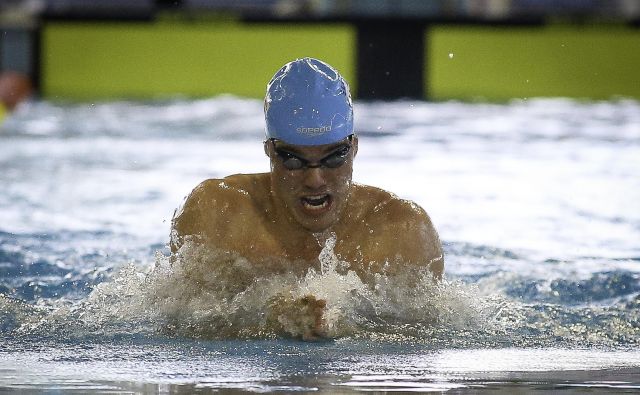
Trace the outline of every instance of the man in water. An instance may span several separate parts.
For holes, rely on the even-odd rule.
[[[375,187],[358,184],[352,181],[353,162],[358,150],[358,139],[353,130],[353,110],[348,85],[339,73],[327,64],[313,58],[304,58],[288,63],[276,73],[268,85],[264,106],[266,129],[264,151],[270,162],[271,172],[260,174],[238,174],[219,179],[208,179],[195,188],[172,219],[171,253],[177,253],[188,239],[202,246],[231,253],[255,265],[254,279],[285,271],[303,276],[310,268],[320,269],[319,255],[328,239],[335,243],[334,254],[366,283],[375,274],[393,275],[409,267],[429,269],[436,279],[441,278],[444,262],[440,241],[429,217],[423,209],[416,204]],[[327,302],[310,294],[295,300],[279,299],[268,313],[277,320],[296,321],[299,331],[288,331],[307,340],[325,336],[323,316]]]

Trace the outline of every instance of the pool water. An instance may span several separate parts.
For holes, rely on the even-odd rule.
[[[385,188],[426,208],[438,230],[445,249],[445,281],[436,285],[420,277],[415,288],[405,287],[409,276],[377,277],[373,289],[335,267],[340,264],[327,248],[323,270],[300,277],[283,274],[255,282],[239,295],[224,294],[231,281],[213,270],[212,288],[194,295],[178,268],[169,261],[167,247],[172,213],[200,180],[232,174],[269,171],[262,148],[263,122],[261,101],[224,96],[210,99],[144,102],[68,103],[35,102],[21,108],[0,126],[0,304],[0,391],[77,392],[204,392],[224,389],[246,391],[451,391],[534,392],[547,390],[632,392],[640,389],[640,146],[640,103],[630,100],[584,102],[561,99],[522,100],[501,104],[446,102],[356,103],[356,129],[361,137],[353,174],[356,181]],[[311,292],[327,299],[331,340],[311,344],[272,336],[261,314],[266,299],[285,288],[300,295]],[[183,259],[217,260],[217,251],[186,250]]]

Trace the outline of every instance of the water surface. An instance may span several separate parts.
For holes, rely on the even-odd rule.
[[[230,97],[194,101],[85,103],[63,104],[33,102],[5,121],[0,130],[0,303],[0,386],[1,390],[175,392],[216,389],[310,391],[446,391],[581,390],[587,388],[620,392],[640,389],[640,243],[640,104],[634,101],[582,102],[559,99],[516,101],[507,104],[409,102],[356,104],[356,126],[361,141],[354,169],[355,181],[383,187],[418,203],[429,212],[445,247],[446,279],[440,286],[403,287],[402,279],[380,278],[374,293],[354,278],[329,270],[298,279],[282,276],[257,283],[243,296],[226,300],[214,292],[181,312],[181,323],[197,330],[167,333],[167,313],[176,311],[182,290],[179,276],[169,267],[167,245],[172,212],[200,180],[231,174],[268,171],[268,162],[262,151],[263,123],[261,102]],[[289,339],[274,339],[259,326],[263,297],[283,286],[324,294],[332,310],[335,340],[308,344]]]

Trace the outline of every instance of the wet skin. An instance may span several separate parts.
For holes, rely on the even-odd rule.
[[[413,202],[401,199],[381,189],[352,182],[353,162],[359,142],[355,139],[319,146],[292,146],[279,141],[266,141],[264,147],[271,164],[270,173],[233,175],[222,179],[209,179],[197,186],[187,198],[182,208],[177,210],[173,220],[171,244],[172,252],[177,252],[187,236],[194,236],[199,242],[216,249],[236,253],[259,267],[255,274],[256,278],[287,271],[302,275],[310,268],[320,268],[318,256],[327,238],[333,234],[338,238],[333,252],[367,283],[373,273],[394,274],[408,267],[428,267],[436,279],[441,277],[444,263],[441,245],[437,234],[426,212]],[[323,336],[322,315],[326,302],[307,294],[299,314],[313,310],[313,325],[302,332],[302,338],[309,339]],[[332,168],[317,166],[327,157],[347,151],[346,160],[342,166]],[[298,157],[309,163],[308,167],[295,170],[286,169],[284,161],[288,154]]]

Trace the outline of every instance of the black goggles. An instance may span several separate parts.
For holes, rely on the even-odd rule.
[[[352,142],[352,136],[348,136],[349,144],[346,144],[340,147],[330,154],[319,160],[319,162],[313,164],[309,161],[283,149],[279,148],[275,145],[275,139],[270,139],[275,152],[281,159],[284,167],[289,170],[297,170],[305,168],[319,168],[317,167],[336,168],[340,167],[348,160],[348,155],[352,147],[351,140]]]

